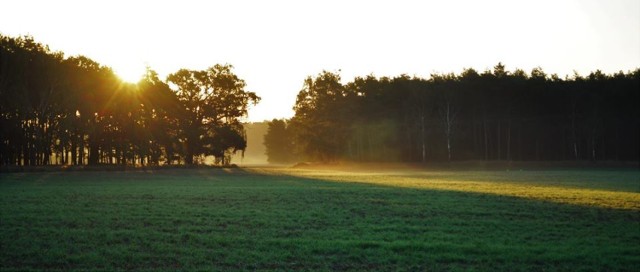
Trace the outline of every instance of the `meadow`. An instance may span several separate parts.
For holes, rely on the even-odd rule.
[[[215,168],[133,170],[125,171],[68,171],[0,173],[0,270],[99,270],[160,271],[297,270],[370,271],[375,270],[412,271],[636,271],[640,265],[640,172],[636,170],[544,170],[514,171],[492,170],[464,171],[378,167],[373,169]]]

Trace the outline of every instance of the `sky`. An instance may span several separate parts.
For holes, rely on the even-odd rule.
[[[258,105],[250,108],[248,122],[292,117],[296,95],[301,90],[304,78],[316,75],[324,70],[340,73],[345,84],[357,76],[396,76],[402,74],[427,78],[434,73],[460,73],[465,67],[485,71],[502,62],[510,72],[517,68],[530,72],[534,67],[541,67],[548,74],[556,73],[561,77],[577,73],[584,75],[597,69],[607,73],[633,70],[640,67],[640,0],[556,0],[410,1],[406,0],[370,1],[346,0],[251,1],[247,0],[219,1],[174,0],[170,1],[114,0],[75,1],[67,0],[0,0],[0,33],[9,36],[30,35],[53,50],[64,52],[66,56],[84,55],[114,69],[124,79],[135,83],[148,65],[163,77],[182,68],[201,70],[219,63],[233,65],[235,73],[247,83],[246,90],[256,92],[262,99]]]

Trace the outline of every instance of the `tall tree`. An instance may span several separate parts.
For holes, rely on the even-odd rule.
[[[639,160],[640,108],[636,105],[640,97],[640,69],[608,75],[598,70],[585,77],[577,75],[561,79],[556,75],[549,76],[538,66],[528,75],[522,70],[509,71],[500,63],[495,67],[480,74],[471,69],[464,70],[461,75],[435,75],[428,79],[402,75],[394,78],[367,76],[342,85],[339,74],[327,72],[306,79],[295,104],[296,115],[286,125],[286,130],[293,135],[293,148],[313,160],[414,161],[479,159],[536,160]],[[217,65],[203,71],[181,70],[169,77],[173,90],[150,69],[138,84],[125,83],[109,68],[83,56],[65,57],[28,37],[13,38],[0,35],[0,165],[90,164],[156,164],[183,159],[187,164],[211,154],[219,164],[229,164],[231,155],[246,148],[246,137],[241,119],[247,112],[247,106],[259,100],[255,93],[244,91],[245,83],[231,72],[231,65]]]
[[[150,136],[150,145],[151,163],[158,164],[162,156],[166,164],[171,164],[177,151],[178,137],[177,128],[179,116],[183,116],[184,112],[179,106],[178,98],[175,92],[173,92],[167,84],[159,79],[157,72],[147,66],[146,72],[141,80],[137,84],[138,89],[137,94],[142,103],[147,119],[147,125]]]
[[[239,118],[246,116],[248,105],[252,103],[257,103],[260,99],[255,93],[244,90],[246,83],[233,74],[231,65],[216,65],[202,71],[182,69],[175,73],[168,76],[167,80],[177,86],[176,94],[185,112],[179,119],[180,135],[178,140],[184,144],[184,159],[187,164],[194,164],[194,156],[213,155],[220,161],[224,163],[229,161],[219,159],[227,153],[245,149],[246,143],[243,128]],[[214,137],[221,137],[225,135],[235,139],[239,136],[245,140],[221,141],[223,140],[213,141]],[[232,143],[231,146],[220,146],[223,142]],[[220,128],[225,127],[224,134],[221,133]],[[221,147],[225,152],[220,153]]]
[[[297,134],[296,142],[301,146],[303,153],[316,160],[325,161],[333,161],[339,158],[345,145],[348,134],[349,125],[342,121],[347,118],[346,114],[348,109],[344,99],[347,95],[344,87],[340,82],[340,76],[336,73],[324,71],[314,78],[310,77],[305,79],[303,88],[298,94],[294,108],[295,114],[291,122]]]
[[[268,124],[267,132],[264,136],[264,143],[266,150],[267,159],[269,163],[289,163],[293,161],[294,157],[293,151],[294,145],[291,129],[288,129],[286,120],[274,119],[266,124]]]

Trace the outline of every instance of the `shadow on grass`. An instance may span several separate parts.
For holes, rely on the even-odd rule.
[[[640,265],[640,220],[638,212],[579,205],[564,204],[500,195],[442,190],[407,188],[308,178],[284,174],[269,174],[251,169],[178,169],[149,172],[62,172],[43,177],[46,173],[3,173],[0,185],[0,246],[0,270],[247,270],[491,270],[514,271],[549,270],[632,270]]]

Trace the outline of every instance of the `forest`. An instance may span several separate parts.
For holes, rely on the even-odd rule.
[[[339,73],[324,71],[316,76],[306,78],[296,100],[294,118],[270,121],[265,143],[270,162],[291,162],[301,160],[328,162],[343,161],[378,162],[441,162],[465,160],[544,161],[638,161],[640,152],[640,69],[612,74],[606,74],[598,70],[585,76],[576,74],[562,78],[555,74],[548,75],[542,68],[534,68],[529,74],[519,68],[509,72],[501,62],[491,69],[481,72],[468,68],[457,74],[434,74],[428,79],[403,75],[391,78],[371,76],[359,77],[343,85]]]
[[[501,62],[491,69],[481,72],[468,68],[457,74],[433,74],[428,78],[404,75],[393,77],[363,76],[343,84],[339,73],[325,71],[305,79],[294,106],[295,114],[291,119],[270,121],[264,140],[269,163],[289,163],[300,161],[417,162],[475,160],[536,161],[638,161],[640,154],[640,70],[606,74],[598,70],[584,76],[576,74],[562,78],[555,74],[548,75],[539,66],[528,73],[520,69],[508,70]],[[29,37],[0,36],[0,165],[88,165],[107,164],[124,165],[203,164],[206,156],[214,156],[216,165],[230,164],[232,155],[247,149],[247,138],[242,118],[247,115],[248,106],[259,102],[260,96],[245,90],[246,83],[233,73],[231,64],[215,65],[203,70],[180,69],[163,80],[150,67],[138,83],[127,83],[118,78],[112,69],[83,56],[66,57]]]
[[[231,155],[246,149],[246,137],[241,118],[247,114],[248,105],[257,103],[260,99],[256,94],[245,90],[245,82],[234,74],[232,65],[215,65],[202,71],[181,69],[167,77],[166,81],[159,79],[158,74],[149,67],[140,82],[134,84],[125,82],[118,78],[112,69],[83,56],[65,57],[62,52],[54,52],[47,46],[37,42],[31,37],[9,37],[0,35],[0,165],[86,165],[109,164],[125,165],[192,164],[202,163],[205,156],[214,156],[217,164],[229,164]]]

